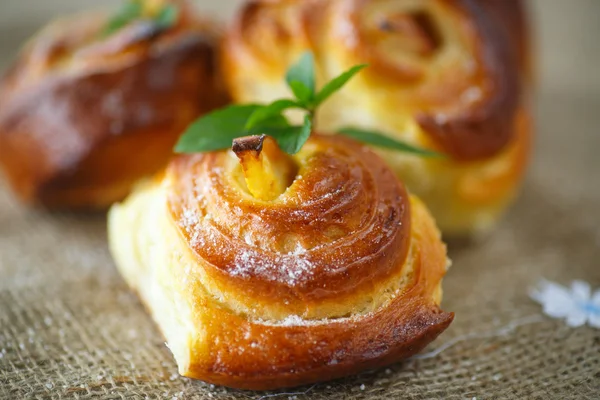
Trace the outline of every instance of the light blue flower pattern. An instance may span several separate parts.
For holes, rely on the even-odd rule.
[[[591,285],[585,281],[577,280],[572,282],[570,288],[561,285],[547,280],[541,280],[537,286],[530,291],[530,297],[543,306],[543,312],[550,317],[555,318],[565,319],[568,326],[577,327],[585,325],[586,323],[595,328],[600,328],[600,289],[598,289],[592,294]]]

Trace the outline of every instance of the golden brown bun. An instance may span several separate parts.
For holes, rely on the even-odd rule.
[[[241,10],[228,32],[222,54],[225,79],[236,102],[265,102],[291,95],[281,77],[302,52],[310,49],[315,55],[318,87],[357,63],[368,63],[368,67],[323,105],[317,117],[317,128],[326,131],[352,126],[378,130],[416,145],[432,148],[449,155],[443,162],[377,149],[408,187],[427,203],[443,231],[460,234],[489,229],[513,197],[522,177],[528,156],[531,133],[529,110],[521,77],[529,67],[526,54],[527,41],[521,2],[488,0],[330,0],[252,1]]]
[[[480,5],[482,6],[489,17],[494,19],[497,25],[508,38],[510,48],[515,52],[522,77],[526,79],[526,83],[530,83],[533,78],[533,74],[531,40],[528,22],[528,16],[526,4],[525,0],[479,0]]]
[[[172,161],[164,176],[135,191],[123,204],[113,206],[109,214],[109,236],[111,251],[123,276],[141,297],[161,329],[183,375],[231,387],[260,390],[293,386],[331,379],[387,364],[413,355],[438,336],[452,322],[453,314],[440,311],[441,281],[447,267],[446,250],[433,220],[421,202],[409,194],[374,152],[349,139],[315,135],[294,158],[299,166],[297,177],[282,195],[271,201],[258,200],[247,192],[238,160],[231,151],[181,156]]]
[[[215,63],[215,46],[218,39],[214,25],[197,20],[184,7],[175,25],[161,32],[149,22],[138,21],[107,37],[101,35],[107,21],[106,15],[86,14],[55,22],[43,30],[28,43],[12,67],[0,82],[0,164],[14,190],[24,201],[52,207],[103,208],[124,197],[139,178],[153,174],[167,163],[174,143],[185,127],[198,115],[224,103],[225,97],[216,76]]]

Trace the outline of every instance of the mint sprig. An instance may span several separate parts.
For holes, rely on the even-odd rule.
[[[231,147],[233,139],[249,135],[264,134],[272,136],[277,142],[281,149],[289,154],[296,154],[308,140],[312,129],[317,108],[333,94],[338,91],[353,77],[368,65],[356,65],[325,84],[320,91],[316,91],[314,58],[311,52],[306,52],[288,69],[285,79],[295,98],[291,99],[279,99],[267,105],[231,105],[223,109],[214,111],[199,118],[187,128],[174,149],[178,153],[191,153],[223,150]],[[376,146],[405,152],[425,157],[440,156],[437,153],[398,141],[382,133],[356,128],[345,128],[337,132],[362,142]],[[291,125],[283,113],[290,109],[298,109],[305,112],[302,125]]]
[[[303,107],[301,104],[293,100],[287,99],[281,99],[275,101],[268,105],[260,107],[253,112],[249,118],[245,126],[245,129],[249,130],[258,126],[265,120],[277,115],[281,115],[283,111],[288,109],[295,108],[302,109]]]
[[[157,28],[162,29],[166,29],[175,24],[180,10],[173,4],[166,4],[153,16],[149,18],[144,15],[144,11],[143,0],[128,0],[123,3],[121,8],[109,19],[101,33],[101,37],[107,37],[117,32],[136,20],[149,20],[156,24]]]
[[[314,97],[315,93],[315,81],[314,58],[311,52],[305,52],[300,58],[297,63],[291,66],[287,72],[286,77],[286,81],[295,96],[304,106],[308,106]]]
[[[203,152],[221,150],[230,147],[234,138],[241,136],[239,132],[245,132],[245,125],[252,114],[262,106],[249,103],[245,105],[233,105],[210,113],[192,123],[187,129],[187,133],[181,137],[175,147],[175,152],[194,152],[189,149],[196,149]],[[195,134],[195,132],[201,132],[201,135]]]
[[[304,118],[304,122],[302,126],[292,126],[288,128],[271,131],[266,128],[263,132],[271,136],[275,139],[282,150],[289,154],[297,154],[310,136],[312,129],[312,120],[308,114]]]
[[[363,69],[367,67],[366,63],[365,64],[357,65],[351,68],[337,77],[325,84],[318,94],[317,93],[314,101],[316,107],[321,104],[334,93],[341,89],[351,78]]]
[[[179,8],[172,4],[166,4],[153,18],[154,23],[161,29],[166,29],[172,26],[176,23],[179,16]]]
[[[442,157],[442,154],[429,150],[418,147],[393,139],[381,132],[350,127],[346,127],[338,130],[339,134],[350,137],[357,141],[377,147],[410,153],[425,157]]]

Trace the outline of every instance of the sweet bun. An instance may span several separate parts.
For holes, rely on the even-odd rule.
[[[0,165],[15,192],[24,201],[56,208],[103,208],[124,197],[139,178],[153,174],[167,163],[172,147],[184,128],[197,116],[226,102],[215,68],[215,48],[219,35],[214,25],[194,17],[183,2],[175,2],[179,8],[177,19],[171,27],[161,27],[149,20],[134,21],[112,34],[103,33],[108,23],[107,15],[83,14],[54,22],[44,29],[29,42],[0,82]]]
[[[348,126],[377,130],[399,139],[444,153],[445,159],[428,159],[386,150],[376,149],[409,188],[423,199],[430,209],[443,232],[454,234],[468,234],[490,229],[515,195],[528,160],[532,131],[526,88],[530,64],[527,47],[528,40],[523,10],[519,1],[497,0],[307,0],[251,1],[239,13],[227,33],[222,55],[225,80],[236,102],[268,102],[290,94],[282,78],[287,68],[307,50],[314,52],[318,87],[356,64],[366,63],[370,65],[322,107],[316,117],[317,129],[329,132]]]
[[[245,164],[247,152],[267,152],[268,164],[281,162],[268,138],[256,147],[255,138],[228,151],[177,156],[162,175],[138,188],[124,203],[113,206],[109,214],[109,242],[117,266],[129,285],[137,291],[162,331],[183,375],[230,387],[261,390],[287,387],[327,380],[387,364],[413,355],[433,340],[452,322],[453,314],[440,311],[441,281],[447,269],[446,250],[435,224],[424,205],[408,193],[384,162],[370,149],[347,138],[313,135],[292,161],[294,174],[281,194],[269,200],[255,197],[249,188],[250,171]],[[269,188],[272,176],[261,180]]]

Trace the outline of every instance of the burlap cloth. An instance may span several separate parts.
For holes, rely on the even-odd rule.
[[[453,266],[445,282],[444,309],[457,312],[454,324],[418,358],[338,381],[281,392],[257,393],[231,390],[180,377],[168,348],[135,295],[130,292],[116,271],[107,250],[104,215],[49,214],[19,206],[0,183],[0,397],[8,399],[31,398],[119,399],[124,398],[230,399],[259,398],[276,394],[282,398],[381,399],[400,398],[423,399],[437,398],[600,399],[600,331],[587,327],[574,329],[542,315],[540,306],[528,298],[528,289],[542,277],[566,284],[573,279],[584,279],[594,287],[600,286],[600,147],[600,82],[598,76],[600,53],[598,44],[600,1],[541,0],[535,4],[541,31],[542,58],[541,88],[538,104],[538,136],[536,156],[521,197],[493,235],[479,244],[450,243]],[[7,52],[14,52],[17,43],[38,24],[18,11],[40,3],[30,0],[3,2],[0,8],[14,13],[0,18],[0,59],[5,66]],[[232,2],[225,1],[223,7],[231,7]]]

